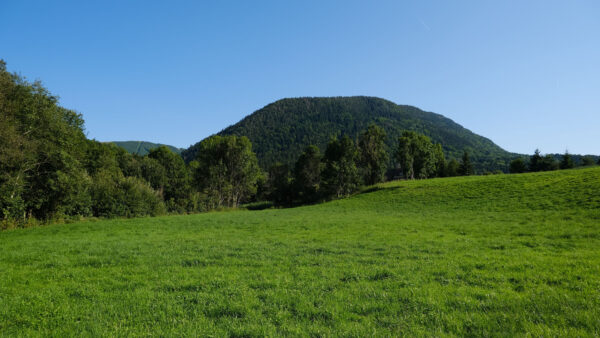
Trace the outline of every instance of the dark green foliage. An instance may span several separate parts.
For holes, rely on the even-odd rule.
[[[530,159],[529,166],[529,171],[534,172],[544,171],[544,169],[546,165],[544,162],[544,157],[541,156],[539,149],[536,149]]]
[[[583,158],[582,156],[581,165],[584,166],[590,166],[595,164],[593,157],[589,156],[584,156]]]
[[[244,135],[250,139],[262,167],[267,168],[277,162],[293,164],[307,145],[314,144],[323,150],[332,136],[346,135],[355,138],[372,124],[383,128],[388,137],[385,143],[388,154],[392,154],[397,148],[397,140],[405,130],[419,132],[431,138],[433,142],[442,144],[445,156],[449,158],[460,158],[464,149],[470,149],[471,157],[477,171],[501,169],[506,171],[509,161],[516,156],[505,151],[488,139],[477,135],[441,115],[423,111],[414,107],[396,104],[383,99],[372,97],[330,97],[328,98],[297,98],[280,100],[268,105],[248,116],[236,124],[223,130],[219,135]],[[193,160],[199,148],[198,143],[182,153],[186,162]]]
[[[83,121],[80,115],[57,105],[57,98],[51,95],[39,82],[29,83],[17,75],[8,73],[4,62],[0,60],[0,140],[3,148],[0,153],[0,218],[19,220],[23,221],[28,217],[35,217],[45,219],[81,214],[85,215],[89,214],[88,176],[80,161],[84,155],[85,141],[83,130]]]
[[[447,173],[447,168],[446,170],[447,165],[444,153],[443,154],[443,149],[441,144],[435,144],[433,148],[433,153],[434,163],[436,170],[435,176],[440,177],[445,177]]]
[[[290,205],[293,200],[293,193],[291,183],[290,170],[287,164],[276,163],[269,169],[266,187],[267,193],[266,198],[271,201],[276,205]]]
[[[300,201],[306,203],[316,201],[318,198],[321,182],[321,175],[322,169],[321,156],[319,148],[313,145],[308,145],[295,164],[293,175],[293,186],[295,194]]]
[[[199,190],[207,196],[207,207],[211,209],[225,206],[230,207],[237,207],[240,203],[249,199],[257,191],[257,182],[262,173],[258,165],[256,156],[252,151],[252,146],[247,137],[227,136],[222,137],[217,135],[201,141],[201,149],[196,159],[198,163],[195,172],[195,182]]]
[[[330,141],[325,152],[324,161],[325,166],[322,174],[323,188],[324,193],[328,196],[339,197],[347,196],[356,191],[360,184],[360,178],[358,169],[356,165],[358,154],[358,150],[352,139],[345,135],[339,141],[337,138]]]
[[[527,171],[527,166],[523,158],[517,158],[513,160],[510,163],[509,169],[510,173],[523,173]]]
[[[165,169],[160,171],[160,177],[157,181],[157,184],[152,186],[160,192],[167,206],[168,211],[173,212],[185,212],[191,209],[189,203],[190,195],[192,191],[191,185],[191,181],[188,170],[181,156],[172,152],[166,146],[161,146],[150,151],[147,158],[156,160],[158,166]],[[147,168],[144,173],[150,174]]]
[[[533,156],[531,156],[529,166],[529,171],[534,172],[542,171],[542,165],[543,159],[538,148],[534,152]]]
[[[473,175],[474,173],[473,166],[470,160],[469,154],[466,150],[463,154],[458,171],[458,174],[462,176],[466,176]]]
[[[456,159],[452,159],[446,163],[445,171],[445,175],[443,176],[450,177],[458,176],[459,168],[460,164],[459,163]]]
[[[389,156],[385,147],[386,134],[383,129],[375,125],[371,125],[367,130],[360,134],[358,143],[359,151],[359,164],[363,179],[363,182],[368,185],[372,185],[383,181],[389,160]]]
[[[113,145],[99,142],[92,140],[88,140],[86,143],[86,152],[82,162],[89,175],[95,175],[101,171],[108,171],[116,175],[121,170],[118,156],[120,149]]]
[[[398,141],[398,148],[396,152],[396,158],[401,168],[406,179],[423,179],[433,177],[438,173],[438,168],[442,159],[436,158],[440,152],[427,136],[411,131],[404,131]]]
[[[541,169],[542,167],[542,171],[547,171],[558,170],[559,168],[559,163],[551,154],[547,154],[543,159]]]
[[[552,154],[548,154],[544,156],[541,156],[540,151],[536,149],[533,156],[530,157],[529,171],[534,172],[555,170],[559,169],[559,163]]]
[[[160,197],[156,191],[152,189],[148,183],[138,178],[132,177],[124,177],[119,173],[115,174],[109,171],[102,170],[95,175],[91,191],[94,215],[102,217],[112,217],[123,216],[127,217],[144,216],[155,216],[165,213],[165,207]]]
[[[161,164],[158,160],[147,157],[143,157],[140,162],[140,169],[142,177],[162,196],[164,195],[164,188],[167,184],[167,173],[165,168]]]
[[[600,160],[600,156],[596,155],[588,155],[570,154],[571,157],[575,165],[576,166],[580,166],[584,165],[584,161],[588,161],[585,163],[589,163],[592,164],[599,160]],[[551,153],[553,154],[548,154],[553,157],[553,159],[559,162],[559,168],[560,166],[560,161],[562,161],[563,157],[564,154],[559,154]]]
[[[193,209],[198,197],[190,191],[188,171],[181,157],[164,148],[155,149],[151,157],[141,157],[128,154],[125,150],[114,145],[86,139],[83,130],[83,120],[79,114],[59,106],[57,98],[51,95],[39,82],[29,83],[17,75],[8,73],[4,62],[0,62],[0,154],[0,220],[4,225],[17,226],[34,223],[31,219],[49,220],[90,216],[114,217],[121,216],[129,217],[164,214],[163,195],[170,210],[179,212]],[[146,179],[159,190],[160,194],[151,188]]]
[[[575,163],[574,163],[571,155],[566,151],[562,158],[562,159],[559,166],[561,170],[562,169],[571,169],[575,167]]]
[[[114,141],[109,143],[111,143],[126,150],[128,153],[143,156],[149,154],[151,150],[164,146],[168,148],[171,151],[175,153],[180,155],[183,149],[168,145],[161,144],[143,141]]]

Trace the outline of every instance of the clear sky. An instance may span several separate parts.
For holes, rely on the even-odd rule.
[[[286,97],[370,95],[440,113],[477,133],[487,137],[509,151],[528,153],[539,147],[542,152],[600,153],[600,0],[435,1],[165,1],[50,1],[0,0],[0,54],[10,69],[32,80],[40,79],[51,92],[61,97],[61,105],[83,113],[89,138],[100,140],[145,140],[185,147],[213,134],[273,101]]]

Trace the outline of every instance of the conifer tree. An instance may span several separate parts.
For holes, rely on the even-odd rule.
[[[464,151],[459,168],[459,175],[463,176],[467,176],[475,174],[474,173],[473,166],[470,160],[469,155],[467,151]]]
[[[575,167],[575,165],[571,155],[570,155],[568,151],[565,151],[565,152],[560,163],[560,169],[570,169]]]

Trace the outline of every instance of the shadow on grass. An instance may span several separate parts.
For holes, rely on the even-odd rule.
[[[389,191],[394,190],[400,189],[402,187],[400,186],[394,186],[388,187],[376,185],[375,186],[371,186],[363,189],[359,191],[356,195],[368,194],[370,193],[387,190]]]

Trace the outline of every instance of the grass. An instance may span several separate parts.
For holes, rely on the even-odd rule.
[[[530,174],[456,178],[383,184],[351,198],[313,206],[281,210],[241,211],[155,218],[97,221],[0,232],[0,335],[82,336],[164,336],[433,336],[600,336],[600,168]]]

